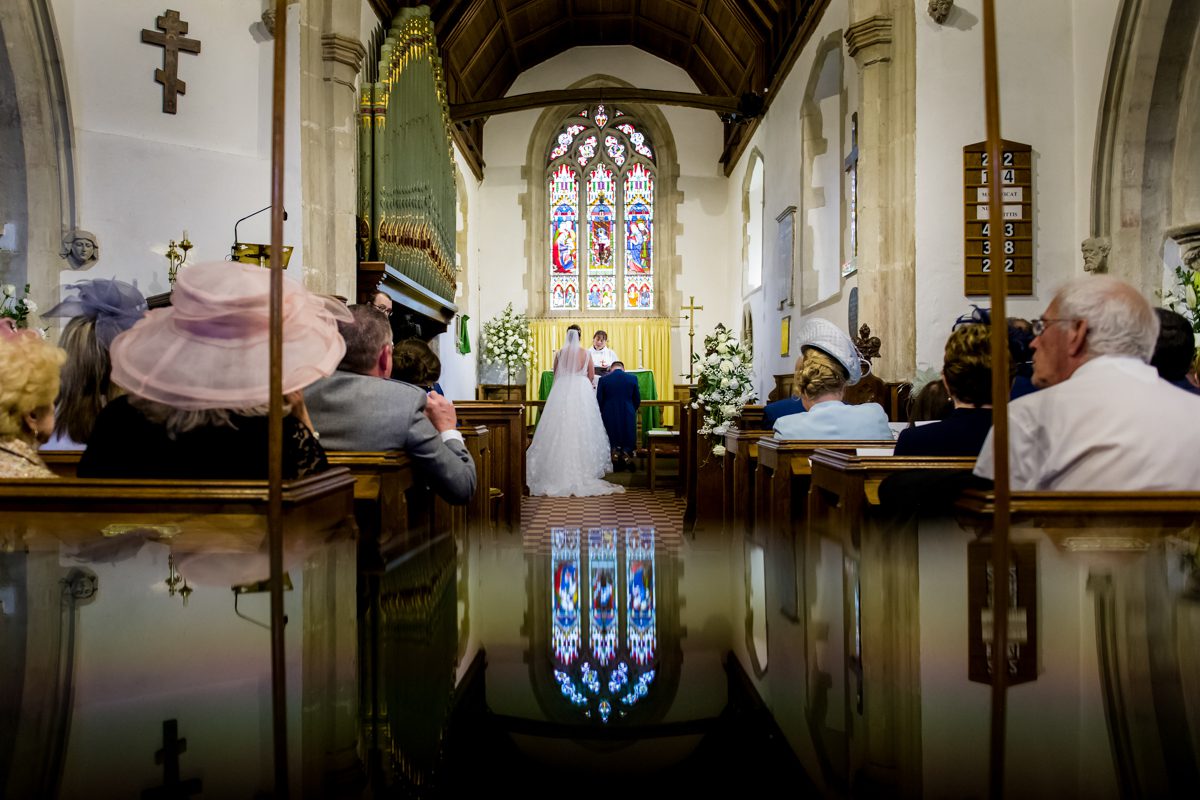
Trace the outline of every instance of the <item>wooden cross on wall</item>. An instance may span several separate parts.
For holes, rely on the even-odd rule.
[[[186,83],[177,77],[179,51],[200,54],[201,42],[196,39],[186,38],[182,35],[188,32],[189,24],[181,20],[179,11],[168,9],[164,16],[156,17],[156,25],[162,32],[145,29],[141,30],[141,41],[148,44],[164,47],[163,68],[155,70],[155,81],[163,85],[163,113],[177,114],[177,94],[186,94]]]

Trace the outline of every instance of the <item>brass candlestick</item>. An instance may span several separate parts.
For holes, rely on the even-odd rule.
[[[182,239],[178,244],[174,240],[170,241],[168,249],[165,255],[169,262],[168,279],[169,284],[173,286],[177,278],[178,270],[184,264],[193,245],[188,238],[188,232],[184,229]]]

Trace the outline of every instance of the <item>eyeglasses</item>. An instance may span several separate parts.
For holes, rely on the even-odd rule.
[[[378,304],[373,304],[373,307],[382,312],[385,316],[390,317],[392,316],[392,309],[388,307]]]
[[[1080,321],[1076,318],[1043,318],[1034,319],[1031,324],[1031,330],[1035,337],[1043,335],[1048,326],[1056,323],[1069,322],[1073,322]]]

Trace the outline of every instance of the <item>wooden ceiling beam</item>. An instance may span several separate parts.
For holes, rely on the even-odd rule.
[[[488,45],[492,40],[503,28],[503,23],[493,26],[484,38],[477,46],[474,52],[471,56],[459,71],[460,78],[469,74],[478,58],[486,51]]]
[[[640,19],[639,24],[651,29],[658,34],[676,41],[685,46],[690,48],[693,44],[686,37],[682,36],[677,32],[649,19]]]
[[[748,66],[741,57],[737,55],[723,35],[706,15],[702,19],[702,24],[716,40],[726,55],[739,69],[744,71]]]
[[[511,54],[516,67],[516,73],[519,74],[524,71],[525,67],[516,48],[510,18],[507,10],[501,0],[492,0],[494,8],[500,20],[503,27],[508,49]]]
[[[568,25],[570,21],[568,17],[562,17],[545,27],[537,29],[512,43],[514,47],[523,47],[532,42],[545,37],[564,26]]]
[[[745,113],[741,98],[733,95],[721,96],[694,93],[620,87],[591,87],[575,89],[542,91],[516,95],[495,100],[450,105],[450,118],[455,123],[507,113],[561,105],[579,105],[597,103],[640,103],[688,107],[714,111],[720,114]]]
[[[721,85],[726,94],[732,93],[733,89],[722,73],[714,66],[701,49],[697,47],[693,47],[693,55],[701,61],[712,75]]]

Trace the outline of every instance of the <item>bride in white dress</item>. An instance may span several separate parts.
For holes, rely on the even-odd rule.
[[[527,453],[527,482],[532,496],[593,496],[624,492],[624,487],[601,479],[612,469],[609,443],[593,390],[594,366],[589,354],[579,345],[579,330],[569,329],[565,346],[555,355],[553,385],[537,426],[532,443]]]

